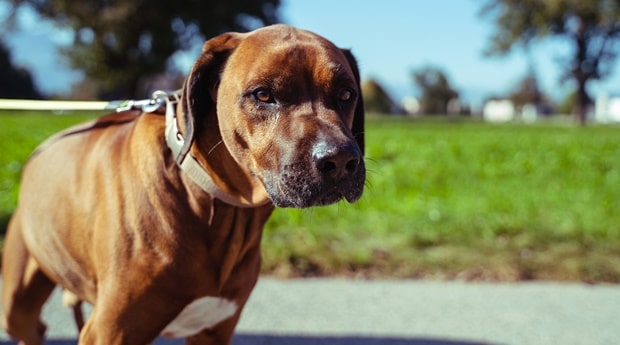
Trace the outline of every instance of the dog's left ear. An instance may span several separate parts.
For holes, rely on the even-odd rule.
[[[225,33],[209,40],[203,45],[202,53],[195,63],[191,71],[184,84],[181,98],[183,114],[179,114],[178,123],[183,132],[184,142],[184,146],[182,151],[188,152],[192,142],[196,126],[199,119],[205,116],[210,112],[215,110],[215,100],[221,71],[230,54],[235,50],[242,38],[243,34],[235,33]]]
[[[352,127],[352,133],[358,144],[358,145],[364,155],[365,149],[364,131],[365,113],[360,80],[360,75],[358,65],[356,60],[351,51],[346,49],[342,49],[342,51],[347,59],[347,60],[354,75],[355,79],[359,92],[358,98],[354,114],[354,117]]]

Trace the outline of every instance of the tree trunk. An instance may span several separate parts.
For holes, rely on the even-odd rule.
[[[576,46],[575,57],[573,64],[573,75],[577,83],[577,94],[575,107],[576,112],[575,114],[577,123],[583,127],[586,123],[587,110],[590,100],[586,88],[586,82],[593,76],[591,66],[585,63],[588,59],[588,38],[585,32],[584,21],[579,17],[579,25],[575,37],[575,42]]]
[[[587,117],[587,113],[589,102],[589,97],[587,93],[586,86],[586,80],[578,80],[578,87],[575,107],[576,113],[575,111],[576,122],[583,127],[586,123]]]

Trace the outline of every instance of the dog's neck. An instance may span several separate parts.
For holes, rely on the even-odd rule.
[[[182,171],[195,183],[211,196],[231,205],[238,207],[253,207],[265,205],[268,201],[256,204],[242,200],[233,196],[225,191],[217,185],[209,173],[191,153],[190,149],[194,141],[193,133],[186,136],[180,131],[177,116],[179,106],[180,92],[169,94],[160,94],[159,97],[165,101],[165,113],[166,125],[165,136],[167,145],[172,152],[175,161]]]

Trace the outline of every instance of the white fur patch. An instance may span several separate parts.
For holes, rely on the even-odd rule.
[[[221,298],[207,296],[199,299],[195,300],[184,308],[180,314],[163,330],[161,334],[167,337],[176,338],[188,337],[194,335],[207,328],[213,327],[222,321],[234,315],[237,310],[237,306],[234,302]]]

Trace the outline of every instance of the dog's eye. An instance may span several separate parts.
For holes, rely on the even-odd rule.
[[[254,97],[259,101],[265,103],[274,103],[274,99],[272,94],[269,90],[261,88],[261,89],[256,90],[254,93]]]
[[[345,88],[340,90],[339,89],[337,96],[339,101],[343,102],[347,102],[351,100],[352,99],[354,95],[352,90]]]

